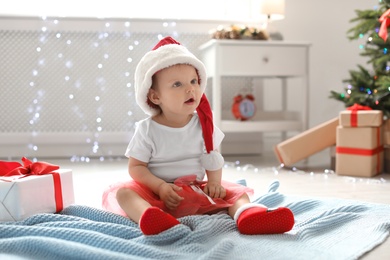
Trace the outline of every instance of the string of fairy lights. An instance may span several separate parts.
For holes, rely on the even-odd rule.
[[[131,137],[137,122],[146,116],[136,103],[134,96],[134,71],[138,62],[146,52],[151,50],[157,41],[168,35],[173,36],[199,56],[198,46],[211,39],[208,31],[204,29],[205,25],[194,27],[193,23],[181,22],[179,27],[175,21],[160,20],[152,21],[135,21],[123,18],[96,18],[82,19],[59,17],[43,17],[37,18],[17,18],[10,28],[0,30],[1,41],[0,47],[9,51],[1,53],[3,62],[1,80],[2,92],[0,106],[3,112],[1,118],[0,131],[11,137],[5,141],[12,149],[5,156],[10,159],[26,155],[30,160],[36,161],[43,157],[69,158],[75,162],[88,162],[92,160],[110,160],[122,157],[127,144]],[[31,20],[31,23],[21,24],[25,19]],[[194,29],[186,31],[189,26]]]
[[[60,18],[51,19],[47,17],[41,17],[42,26],[39,31],[36,43],[32,50],[36,55],[36,62],[32,67],[28,87],[34,94],[27,111],[30,136],[30,142],[27,146],[32,157],[39,151],[40,145],[35,138],[44,127],[43,126],[50,123],[46,115],[49,109],[47,102],[49,97],[67,104],[68,106],[63,112],[69,114],[68,108],[71,111],[71,120],[78,123],[78,132],[91,132],[92,134],[83,140],[90,148],[88,153],[71,155],[71,162],[90,162],[92,157],[97,157],[101,162],[110,156],[110,151],[103,151],[99,139],[100,135],[110,124],[108,120],[113,114],[108,112],[111,103],[117,101],[110,99],[109,93],[112,89],[113,85],[109,78],[114,74],[118,76],[122,91],[128,100],[133,100],[133,87],[134,55],[134,50],[138,48],[141,42],[132,38],[131,25],[130,21],[111,22],[102,20],[100,29],[85,41],[80,40],[77,33],[63,31],[59,29],[61,22]],[[57,94],[42,86],[51,84],[47,79],[47,67],[53,65],[64,68],[54,81],[62,90]],[[128,121],[125,127],[119,126],[126,131],[140,119],[135,116],[137,108],[129,106],[127,111]],[[112,37],[120,38],[122,42],[126,42],[126,50],[117,50],[111,45]],[[80,45],[87,43],[91,45],[87,54],[95,57],[84,61],[78,57],[85,48]],[[162,28],[171,27],[174,35],[175,22],[162,22]],[[79,69],[88,66],[92,72],[87,76]],[[61,41],[61,44],[56,43],[55,47],[62,46],[54,51],[55,58],[51,49],[54,41]],[[114,64],[121,62],[123,70],[115,71]],[[85,108],[85,103],[92,104],[92,112]],[[62,131],[67,129],[56,128],[52,122],[53,131]],[[117,29],[111,29],[114,22],[116,27],[120,26],[120,37]],[[162,39],[163,35],[156,34],[156,40]],[[89,64],[80,64],[82,61]],[[34,156],[33,161],[38,161]],[[121,61],[117,59],[122,56]]]

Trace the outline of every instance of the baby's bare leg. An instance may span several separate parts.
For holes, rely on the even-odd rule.
[[[137,193],[132,190],[128,188],[121,188],[117,191],[116,196],[117,200],[119,204],[124,211],[130,219],[137,223],[139,223],[139,221],[142,215],[145,211],[147,209],[151,207],[151,205],[137,194]]]
[[[229,208],[228,209],[228,213],[233,219],[237,210],[242,206],[246,204],[250,203],[250,200],[247,194],[245,193]]]
[[[154,207],[149,203],[139,196],[137,193],[130,189],[126,188],[120,188],[117,192],[116,197],[120,206],[123,209],[130,219],[139,224],[141,231],[146,235],[154,235],[162,232],[173,227],[174,226],[180,224],[178,220],[169,214],[156,207]]]

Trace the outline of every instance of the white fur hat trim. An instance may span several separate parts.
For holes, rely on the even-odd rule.
[[[188,64],[193,66],[197,71],[200,78],[200,86],[203,93],[207,84],[206,68],[203,63],[183,46],[178,44],[170,44],[159,47],[158,49],[147,52],[138,64],[135,73],[135,88],[136,102],[147,115],[155,115],[158,111],[147,104],[147,96],[152,83],[152,76],[157,72],[165,68],[178,64]]]

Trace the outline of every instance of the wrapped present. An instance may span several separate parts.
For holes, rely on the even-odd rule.
[[[335,146],[331,146],[329,150],[330,160],[331,161],[330,166],[330,170],[335,171],[336,165],[336,146],[334,145]]]
[[[383,168],[383,154],[382,127],[359,127],[355,128],[339,126],[338,125],[336,139],[336,173],[340,175],[345,175],[363,177],[372,177],[382,172]]]
[[[356,104],[348,108],[344,111],[341,111],[339,115],[339,125],[346,127],[377,127],[383,125],[383,112],[379,110],[373,110],[369,107],[358,105]]]
[[[383,142],[385,146],[390,146],[390,119],[388,119],[384,121],[383,128]]]
[[[32,162],[25,158],[22,158],[24,165],[14,162],[10,162],[0,161],[0,221],[17,221],[22,220],[32,215],[40,213],[55,213],[60,211],[64,208],[74,203],[74,197],[72,171],[65,169],[59,169],[58,166],[43,162]]]
[[[297,135],[282,142],[275,146],[274,151],[279,161],[283,164],[287,166],[292,166],[293,164],[329,147],[336,144],[336,129],[339,123],[338,116],[317,126],[309,129]]]
[[[386,173],[390,173],[390,146],[384,146],[384,162],[383,171]]]

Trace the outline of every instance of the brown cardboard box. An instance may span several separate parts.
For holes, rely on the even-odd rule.
[[[276,155],[280,162],[287,166],[291,166],[295,163],[308,157],[328,147],[336,144],[336,129],[340,120],[337,116],[336,118],[332,119],[317,126],[307,130],[299,134],[280,143],[274,147],[274,151]]]
[[[336,165],[336,146],[331,146],[329,150],[330,159],[331,159],[330,169],[333,171],[335,171]]]
[[[344,110],[346,111],[341,111],[339,115],[339,125],[347,127],[365,127],[369,126],[376,127],[381,126],[383,123],[383,112],[380,110],[360,110],[356,111]],[[353,123],[354,121],[356,124],[355,126]]]
[[[384,149],[384,168],[383,168],[385,173],[390,173],[390,146],[385,146]]]
[[[384,130],[383,128],[384,133],[383,131],[383,136],[384,140],[383,141],[384,145],[386,145],[390,146],[390,119],[386,119],[383,125]]]
[[[337,128],[336,143],[336,173],[340,175],[356,176],[361,177],[372,177],[382,172],[383,168],[383,149],[382,126],[378,127],[356,127],[354,128],[338,126]]]

